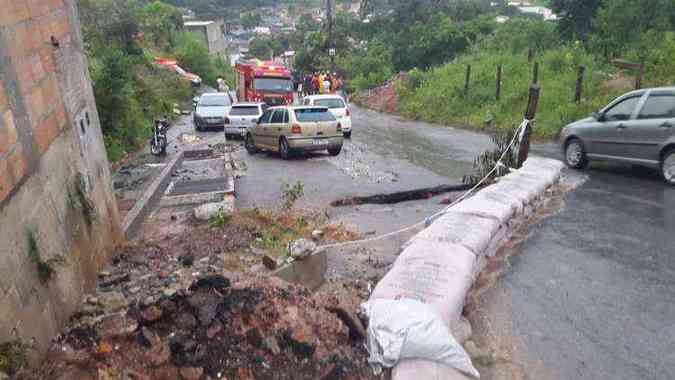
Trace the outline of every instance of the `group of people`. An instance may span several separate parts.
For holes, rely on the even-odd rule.
[[[328,94],[337,92],[341,90],[343,85],[342,79],[334,71],[333,73],[327,72],[319,72],[307,75],[306,75],[303,80],[301,93],[306,96],[307,95]]]

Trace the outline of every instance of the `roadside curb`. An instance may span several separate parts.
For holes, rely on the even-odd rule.
[[[159,201],[163,194],[171,179],[171,175],[177,167],[181,165],[185,157],[183,151],[180,151],[174,159],[170,162],[167,165],[156,179],[152,183],[142,196],[136,203],[130,212],[125,217],[123,223],[123,232],[126,239],[132,239],[137,232],[140,225],[152,207]]]
[[[547,189],[559,181],[564,164],[556,160],[530,156],[521,169],[512,171],[497,182],[451,208],[427,228],[408,241],[391,269],[377,285],[370,299],[388,299],[411,298],[427,303],[439,314],[456,335],[466,296],[476,278],[503,242],[509,238],[519,224],[535,211],[537,203],[545,194]],[[434,379],[462,379],[467,378],[453,369],[438,363],[421,360],[403,360],[394,368],[392,379],[397,380]]]

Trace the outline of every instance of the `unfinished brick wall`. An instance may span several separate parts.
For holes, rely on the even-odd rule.
[[[80,33],[75,0],[0,0],[0,174],[0,342],[16,339],[35,343],[39,353],[77,307],[83,294],[95,284],[96,273],[119,238],[119,217],[114,200],[109,171]],[[61,259],[59,264],[54,264],[54,276],[46,281],[39,279],[34,256],[29,255],[29,236],[35,239],[40,260]]]
[[[400,73],[394,77],[384,85],[359,94],[356,101],[363,104],[369,108],[380,112],[391,113],[397,113],[399,109],[399,99],[397,90],[397,86],[400,81],[409,79],[405,73]]]

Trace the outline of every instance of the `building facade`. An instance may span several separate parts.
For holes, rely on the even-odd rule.
[[[14,339],[34,344],[38,352],[44,352],[52,338],[80,306],[83,295],[95,287],[97,272],[106,262],[121,237],[119,216],[112,188],[111,178],[85,56],[75,0],[4,0],[0,21],[0,335],[0,343]]]
[[[201,36],[203,40],[206,44],[211,55],[218,55],[224,57],[227,55],[227,45],[224,33],[224,25],[222,22],[210,21],[189,21],[184,23],[186,30],[193,32]]]

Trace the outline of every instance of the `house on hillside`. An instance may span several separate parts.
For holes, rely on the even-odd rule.
[[[199,35],[207,45],[210,54],[224,56],[226,55],[227,45],[224,34],[224,25],[222,22],[210,21],[190,21],[183,23],[186,30],[193,32]]]

